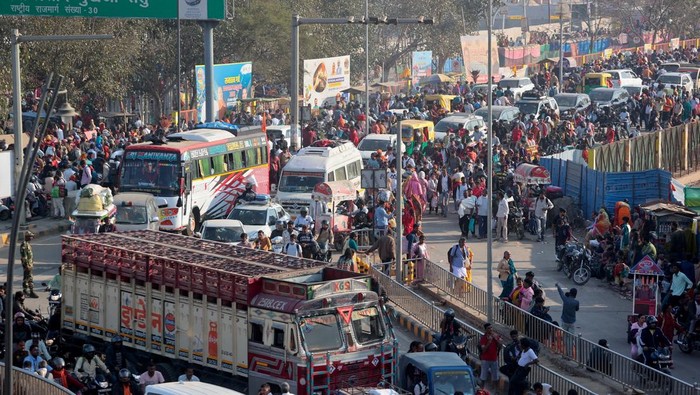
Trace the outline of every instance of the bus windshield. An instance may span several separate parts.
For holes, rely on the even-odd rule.
[[[121,192],[142,192],[151,193],[157,196],[176,196],[179,192],[179,164],[176,160],[146,159],[138,158],[131,154],[141,154],[141,152],[127,152],[122,166],[121,187]],[[147,152],[143,154],[152,154]]]
[[[322,173],[290,172],[283,172],[280,182],[279,191],[284,192],[312,192],[316,185],[325,181],[325,175]]]
[[[335,314],[325,314],[317,316],[303,318],[300,323],[300,330],[304,337],[306,349],[310,352],[314,352],[334,350],[341,348],[343,344],[338,319]]]

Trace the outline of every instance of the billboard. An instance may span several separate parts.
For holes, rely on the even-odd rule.
[[[218,120],[223,118],[227,110],[235,110],[240,99],[246,99],[251,97],[252,77],[252,62],[221,64],[214,65],[214,89],[217,102],[214,104],[216,108],[215,116]],[[205,72],[203,64],[195,66],[196,80],[197,114],[200,122],[204,122],[205,118],[207,102],[205,92]]]
[[[460,36],[460,40],[465,68],[465,71],[468,78],[470,79],[473,71],[480,71],[476,82],[487,82],[488,76],[488,38],[484,35],[477,35],[473,36]],[[492,38],[492,65],[491,69],[494,76],[499,80],[499,66],[497,42],[496,36]]]
[[[19,16],[49,16],[95,18],[126,18],[130,19],[139,18],[178,19],[178,9],[180,19],[203,20],[215,19],[222,20],[226,17],[226,0],[177,0],[177,2],[170,0],[131,0],[127,1],[107,0],[103,1],[97,0],[8,0],[2,0],[0,4],[0,15]]]
[[[411,76],[413,85],[418,84],[421,78],[433,75],[432,74],[432,51],[413,51],[412,54],[412,61]]]
[[[305,105],[311,105],[312,109],[322,108],[325,104],[336,105],[336,99],[340,97],[341,91],[350,87],[350,56],[344,56],[316,59],[304,60],[303,91]]]

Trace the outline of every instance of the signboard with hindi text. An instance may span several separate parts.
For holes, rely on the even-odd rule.
[[[71,17],[104,18],[140,18],[177,19],[179,9],[180,19],[201,20],[221,20],[225,18],[226,12],[226,0],[1,0],[0,5],[0,15],[15,16],[48,16]]]

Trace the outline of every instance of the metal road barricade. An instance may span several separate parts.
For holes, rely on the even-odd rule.
[[[580,367],[584,367],[623,385],[640,389],[649,394],[700,395],[700,389],[679,379],[658,371],[617,352],[603,347],[577,334],[564,331],[561,327],[536,317],[517,307],[494,296],[494,321],[512,327],[525,335],[538,341],[551,351],[576,362]],[[462,281],[445,269],[432,262],[426,261],[426,281],[464,306],[486,316],[488,296],[486,291],[472,284],[467,284],[466,293],[459,289],[455,290],[455,283]]]
[[[382,272],[381,264],[372,267],[372,275],[386,292],[392,302],[397,306],[408,313],[411,317],[429,328],[436,333],[440,333],[440,323],[444,315],[444,311],[434,304],[393,279]],[[548,383],[562,392],[571,389],[576,389],[580,395],[596,395],[594,392],[543,366],[537,365],[532,370],[529,376],[529,382],[537,382]],[[483,332],[467,323],[461,320],[457,319],[466,336],[470,337],[467,343],[467,352],[471,358],[478,359],[479,352],[478,347],[479,339]],[[503,365],[503,354],[499,352],[499,365]]]
[[[30,394],[53,395],[74,395],[74,393],[52,381],[38,376],[34,373],[15,367],[12,368],[13,376],[13,394]],[[0,370],[0,386],[4,380],[4,368]],[[0,367],[4,367],[4,363],[0,363]]]

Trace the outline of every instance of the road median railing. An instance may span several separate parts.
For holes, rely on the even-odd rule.
[[[30,394],[53,395],[74,395],[74,393],[52,381],[41,377],[34,373],[16,367],[12,367],[12,394]],[[0,388],[2,388],[5,376],[4,364],[0,362]]]
[[[579,367],[587,369],[623,385],[624,389],[631,388],[639,389],[649,394],[700,395],[700,388],[659,371],[626,356],[604,347],[577,334],[565,331],[559,326],[534,316],[510,303],[501,300],[494,296],[494,322],[512,327],[525,335],[538,341],[544,345],[552,352],[576,362]],[[468,311],[473,311],[482,316],[486,316],[489,297],[487,291],[470,283],[459,287],[460,282],[465,282],[435,263],[425,260],[425,281],[447,296],[458,305]]]
[[[378,281],[381,288],[385,291],[391,302],[421,324],[427,327],[434,332],[440,333],[440,323],[444,315],[444,311],[433,303],[422,297],[409,288],[386,275],[382,270],[381,264],[372,267],[371,275]],[[567,389],[575,389],[580,395],[596,395],[596,393],[569,379],[541,365],[537,365],[530,371],[529,382],[539,382],[552,384],[553,388]],[[467,323],[458,319],[460,325],[469,339],[467,343],[467,353],[471,360],[478,360],[479,353],[478,348],[479,339],[483,332]],[[499,365],[503,365],[502,353],[499,353]]]

